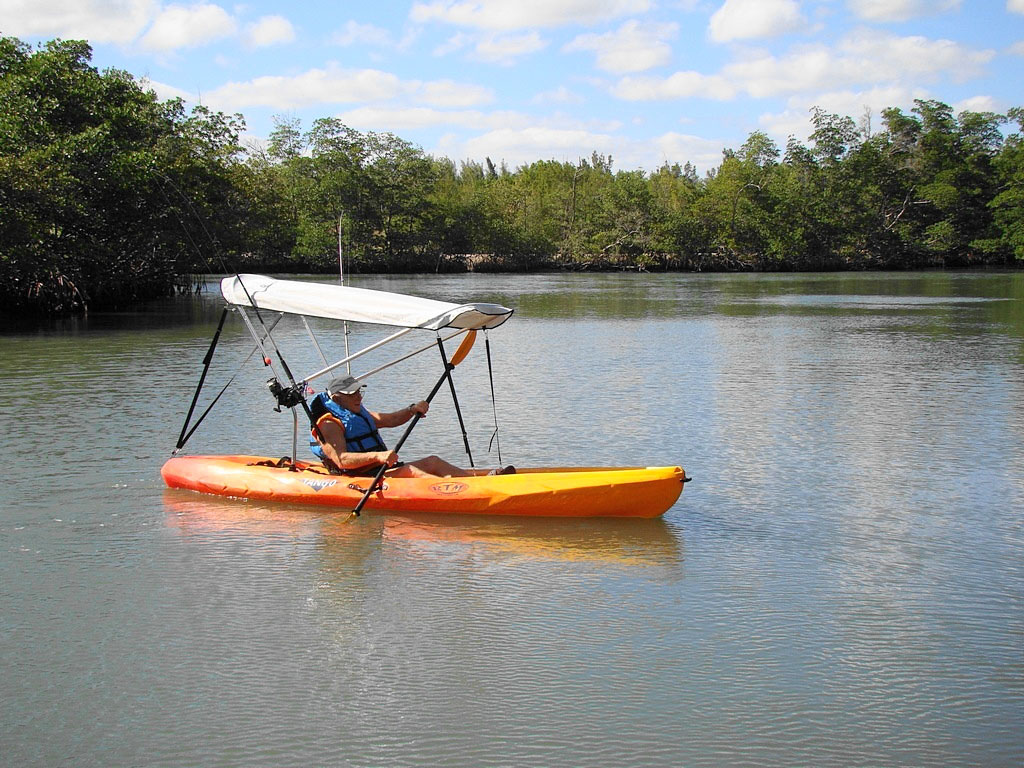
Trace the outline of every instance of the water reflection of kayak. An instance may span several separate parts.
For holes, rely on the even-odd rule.
[[[366,508],[378,511],[545,517],[618,517],[651,518],[660,516],[676,502],[683,488],[683,470],[678,467],[647,467],[643,468],[554,468],[520,469],[517,474],[446,478],[386,478],[367,499]],[[348,511],[361,501],[372,479],[329,474],[319,465],[297,462],[292,465],[276,466],[274,461],[259,456],[192,456],[169,459],[161,471],[167,486],[226,496],[332,507]]]
[[[525,560],[571,562],[591,562],[635,566],[675,566],[682,560],[682,543],[678,534],[662,518],[629,520],[612,518],[569,519],[561,518],[527,518],[419,513],[412,515],[370,515],[362,525],[346,524],[346,517],[320,507],[202,496],[176,489],[167,489],[162,499],[168,525],[188,535],[223,535],[264,540],[268,537],[319,538],[328,552],[337,544],[348,559],[359,541],[377,540],[417,552],[470,552]]]
[[[344,524],[345,517],[320,508],[205,496],[177,489],[164,489],[163,504],[167,525],[188,534],[229,534],[241,536],[281,536],[292,537],[319,536],[336,531],[346,535],[355,534],[359,527]]]
[[[382,524],[382,535],[385,539],[411,546],[463,546],[527,560],[596,562],[624,565],[644,565],[667,566],[678,564],[682,559],[681,542],[663,519],[625,520],[611,518],[582,520],[466,517],[453,520],[450,516],[432,515],[418,515],[414,517],[387,517]]]

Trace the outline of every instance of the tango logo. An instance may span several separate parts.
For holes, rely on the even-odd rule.
[[[302,478],[302,482],[313,489],[315,491],[319,492],[319,491],[337,484],[337,480],[332,479],[328,480]]]
[[[468,487],[466,484],[457,482],[445,482],[432,485],[429,490],[442,494],[457,494],[463,491]]]

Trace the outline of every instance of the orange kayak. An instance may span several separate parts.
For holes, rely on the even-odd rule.
[[[385,478],[382,487],[373,493],[364,508],[378,511],[561,517],[622,517],[653,518],[662,515],[675,503],[682,491],[685,474],[679,466],[662,467],[570,468],[519,469],[518,474],[451,478]],[[351,510],[363,496],[372,478],[331,475],[320,465],[298,462],[296,470],[274,466],[275,460],[263,456],[192,456],[171,458],[160,471],[167,486],[224,496],[329,506],[344,510]]]

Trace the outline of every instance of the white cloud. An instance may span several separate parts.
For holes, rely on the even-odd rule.
[[[563,85],[558,88],[536,94],[532,100],[532,103],[541,105],[546,104],[581,104],[585,101],[583,97],[577,93],[570,90]]]
[[[531,32],[521,35],[497,36],[488,36],[480,40],[474,48],[474,58],[484,61],[506,65],[512,65],[517,57],[527,55],[541,50],[547,46],[547,42],[541,39],[538,33]]]
[[[471,36],[461,32],[454,35],[440,45],[434,48],[432,52],[434,56],[444,56],[463,49],[472,44],[472,40]]]
[[[0,26],[3,34],[21,37],[58,37],[66,39],[87,39],[94,43],[129,43],[137,37],[156,14],[158,7],[156,0],[51,0],[44,2],[37,0],[4,0],[0,5],[3,14]]]
[[[1007,0],[1007,10],[1015,13],[1024,14],[1024,0]]]
[[[992,97],[984,95],[979,95],[955,102],[952,106],[955,114],[963,111],[980,112],[990,112],[999,113],[1004,111],[1000,104]]]
[[[236,31],[236,22],[222,7],[213,4],[201,3],[190,6],[172,5],[166,7],[156,19],[141,41],[143,47],[151,50],[166,51],[199,46],[230,35]]]
[[[1024,56],[1024,41],[1019,41],[1009,47],[1008,52],[1015,55]]]
[[[859,121],[867,110],[871,110],[873,120],[877,120],[881,110],[890,107],[911,108],[915,99],[926,99],[931,97],[926,89],[896,86],[888,86],[856,91],[848,90],[825,92],[813,97],[789,98],[788,106],[801,108],[805,115],[809,115],[811,108],[815,106],[819,107],[827,112],[851,117]]]
[[[205,94],[203,100],[219,109],[231,111],[260,106],[283,110],[297,109],[320,104],[364,103],[379,103],[397,98],[404,98],[436,106],[465,106],[493,102],[493,92],[488,88],[446,80],[428,81],[403,81],[393,74],[373,69],[350,70],[331,63],[326,69],[312,69],[295,76],[265,76],[246,82],[231,82]]]
[[[746,51],[716,74],[705,74],[694,71],[679,71],[667,77],[625,77],[612,87],[611,94],[625,101],[696,99],[731,100],[744,93],[755,98],[767,98],[795,94],[830,93],[861,85],[876,89],[919,87],[920,82],[946,77],[960,82],[984,74],[985,68],[995,55],[993,50],[974,50],[948,40],[931,40],[917,36],[900,37],[879,30],[857,30],[834,45],[810,44],[795,46],[781,57],[765,51]]]
[[[489,103],[494,101],[494,94],[492,89],[485,87],[460,83],[450,80],[440,80],[425,83],[416,96],[418,101],[440,107],[464,107]]]
[[[642,71],[665,64],[671,59],[672,49],[665,41],[674,37],[678,31],[678,25],[674,23],[663,24],[651,23],[644,24],[632,19],[614,31],[603,34],[586,34],[578,36],[563,47],[562,51],[596,51],[597,65],[600,69],[618,74]]]
[[[763,130],[784,150],[790,136],[802,142],[806,142],[812,129],[808,113],[804,110],[794,110],[788,109],[779,113],[769,113],[761,115],[758,120],[759,127]]]
[[[356,43],[389,46],[393,45],[391,33],[386,29],[369,24],[361,24],[350,19],[342,28],[334,34],[332,41],[339,45],[348,46]]]
[[[232,111],[248,107],[264,106],[284,110],[301,108],[317,104],[360,102],[375,102],[407,94],[414,88],[402,82],[395,75],[377,70],[348,70],[332,65],[325,69],[312,69],[297,76],[264,76],[245,82],[228,83],[206,94],[204,100],[220,109]]]
[[[811,121],[811,108],[819,107],[828,113],[851,117],[859,126],[864,120],[866,110],[870,115],[870,128],[872,133],[876,133],[882,129],[881,109],[896,107],[909,114],[913,110],[915,100],[926,100],[934,97],[926,89],[897,87],[878,88],[862,91],[840,91],[825,93],[812,97],[793,97],[788,100],[788,107],[784,112],[763,114],[758,119],[758,125],[784,147],[788,137],[792,136],[806,143],[813,129]],[[966,110],[980,112],[1001,112],[1001,106],[989,96],[976,96],[952,104],[954,113]]]
[[[862,30],[845,37],[836,47],[817,44],[798,46],[781,58],[765,53],[756,53],[726,66],[721,74],[740,89],[757,99],[785,94],[833,89],[863,83],[903,82],[945,74],[961,81],[982,74],[985,64],[994,57],[993,50],[975,51],[948,40],[930,40],[921,36],[899,37],[885,32]]]
[[[275,44],[291,42],[295,39],[295,31],[291,23],[285,17],[275,15],[261,17],[257,22],[247,25],[245,31],[245,40],[247,45],[254,48],[270,46]]]
[[[920,36],[908,36],[902,37],[862,29],[846,37],[839,45],[844,65],[859,68],[874,79],[899,79],[904,75],[927,76],[943,72],[960,81],[984,74],[984,66],[996,55],[994,50],[973,50],[953,41],[944,39],[933,40]]]
[[[461,110],[449,111],[434,109],[427,107],[360,107],[340,113],[336,116],[345,124],[361,130],[386,130],[390,131],[417,130],[439,126],[452,125],[464,130],[494,130],[500,128],[524,128],[530,125],[531,119],[520,113],[505,111],[488,113],[474,110]]]
[[[784,57],[778,58],[766,52],[749,54],[744,58],[726,66],[722,72],[729,82],[738,84],[738,88],[757,98],[763,98],[791,92],[803,92],[846,83],[847,79],[841,76],[844,68],[837,60],[832,49],[821,45],[808,45],[793,49]]]
[[[624,100],[637,101],[679,99],[697,97],[715,100],[730,100],[736,96],[736,88],[729,80],[717,75],[706,75],[692,71],[677,72],[666,78],[640,77],[629,77],[621,79],[612,89],[613,95]]]
[[[690,162],[701,172],[720,166],[724,144],[722,140],[711,140],[690,135],[669,132],[646,142],[638,142],[616,157],[617,166],[625,168],[641,167],[650,170],[654,170],[666,162],[670,164],[677,163],[681,165]]]
[[[959,6],[962,0],[847,0],[847,5],[858,17],[870,21],[892,22],[903,21],[922,16],[944,12]],[[1015,0],[1020,3],[1024,0]]]
[[[65,39],[85,39],[94,44],[110,43],[127,44],[137,39],[144,49],[162,52],[201,45],[236,34],[238,26],[235,17],[218,5],[206,2],[161,6],[158,0],[0,0],[0,27],[3,33],[23,37],[57,37]],[[295,32],[288,20],[278,15],[265,16],[246,26],[242,34],[242,42],[254,48],[295,40]]]
[[[709,25],[709,33],[712,40],[718,42],[726,42],[731,40],[773,37],[796,29],[805,23],[796,0],[725,0],[722,6],[712,15]]]
[[[472,28],[503,31],[561,26],[571,24],[591,24],[648,11],[652,5],[650,0],[515,0],[437,0],[433,2],[416,2],[409,13],[412,20],[420,23],[435,21]]]
[[[517,58],[538,52],[548,46],[548,42],[540,37],[536,30],[517,35],[471,34],[459,32],[434,48],[432,52],[434,56],[444,56],[461,51],[469,51],[470,58],[480,61],[507,66],[514,64]]]

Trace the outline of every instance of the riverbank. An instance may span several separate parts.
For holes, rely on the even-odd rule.
[[[975,257],[953,258],[937,258],[910,263],[900,259],[855,259],[839,255],[817,259],[778,260],[764,255],[744,255],[722,250],[688,255],[676,255],[655,253],[638,256],[596,254],[580,257],[537,254],[513,255],[475,254],[448,254],[435,258],[432,269],[410,268],[401,261],[388,266],[375,263],[372,269],[358,262],[345,262],[345,271],[350,274],[393,274],[536,273],[566,272],[735,273],[846,272],[880,271],[989,270],[1024,270],[1024,259]],[[274,274],[338,274],[338,263],[334,259],[261,261],[244,259],[238,271]]]

